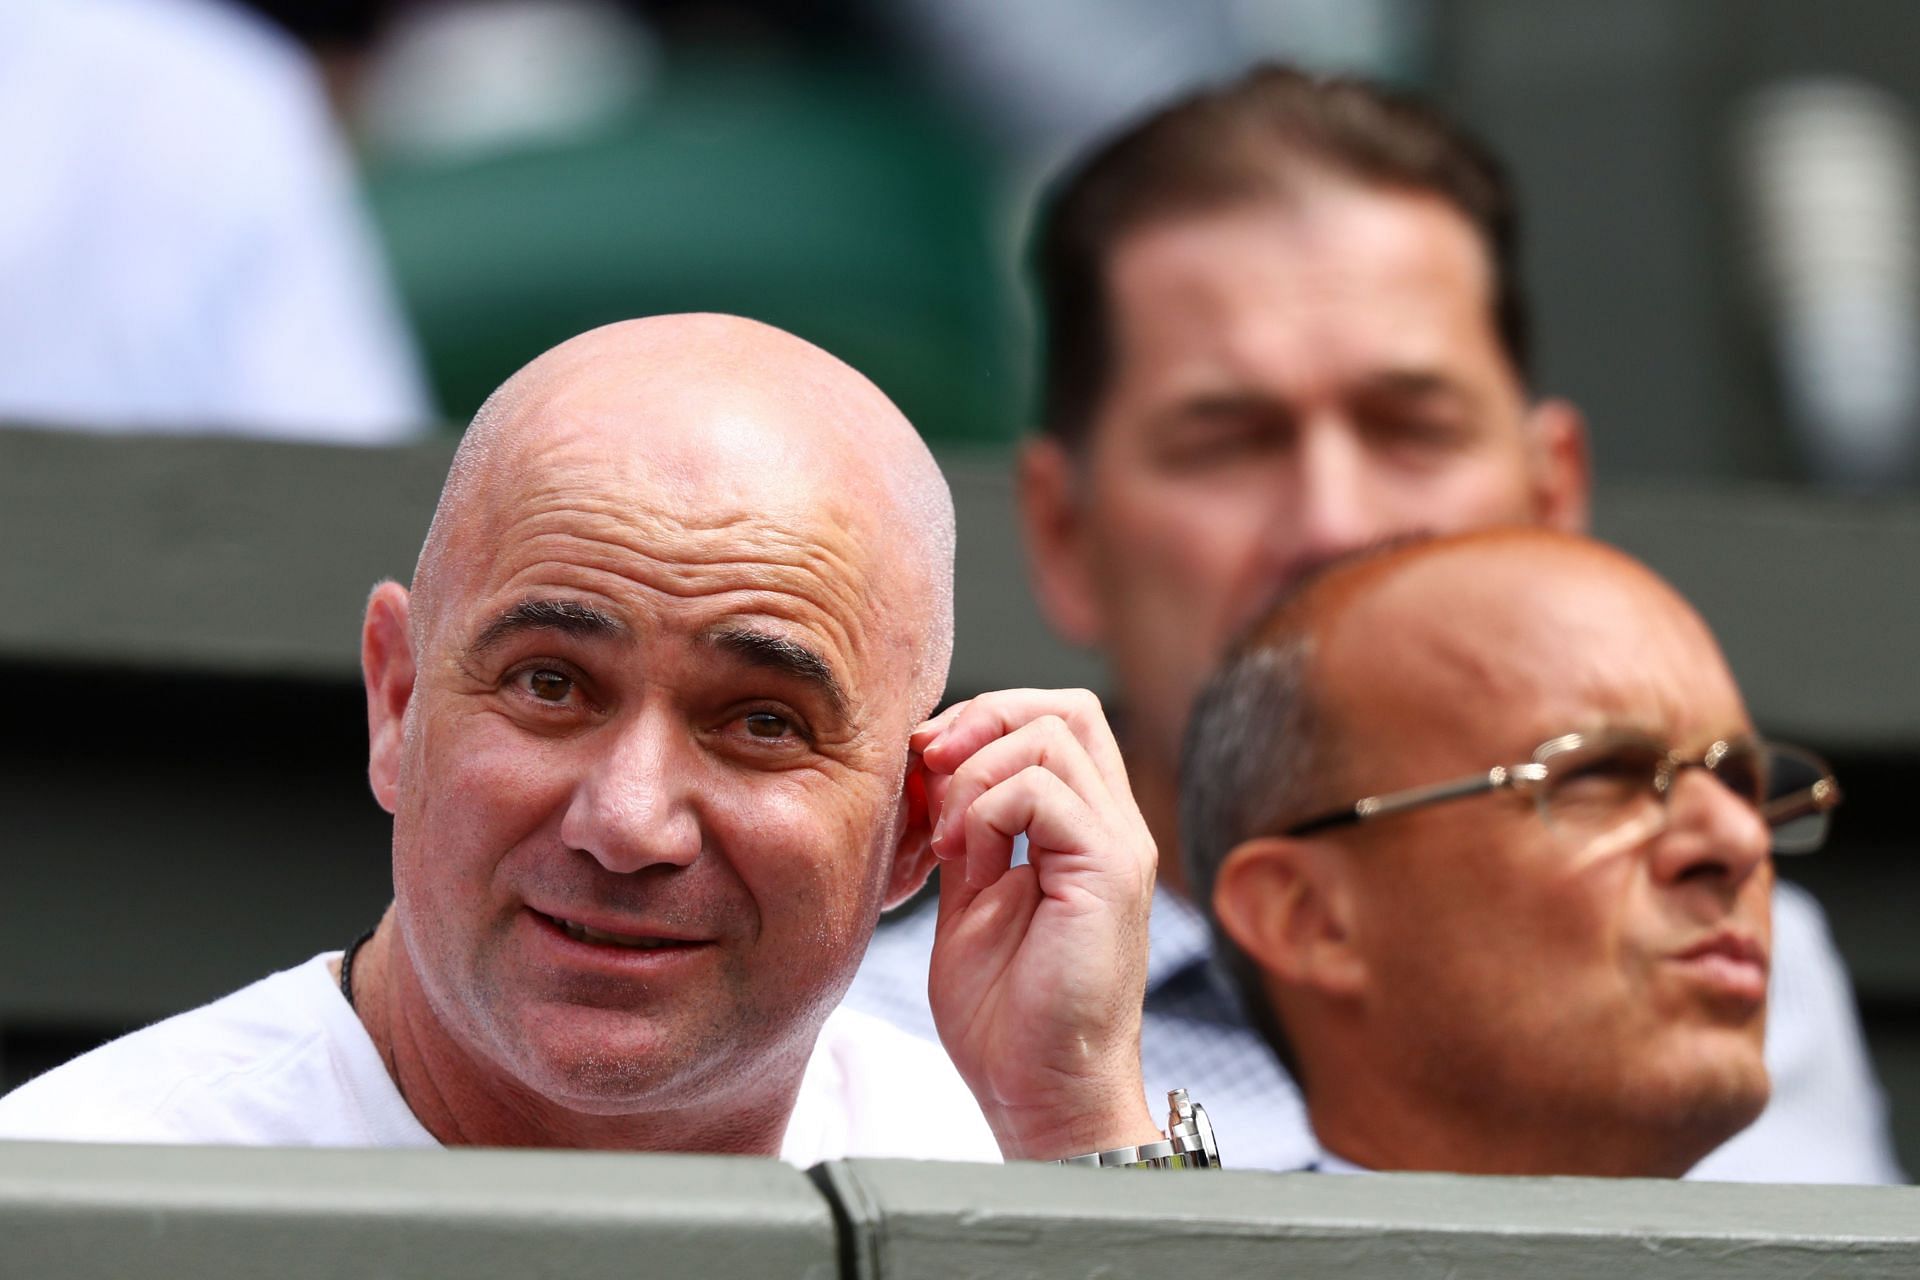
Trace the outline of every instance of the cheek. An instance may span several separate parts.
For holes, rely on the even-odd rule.
[[[1455,840],[1410,841],[1401,884],[1372,886],[1371,894],[1388,907],[1377,915],[1377,948],[1400,978],[1417,989],[1438,984],[1512,1010],[1535,1006],[1559,1009],[1576,990],[1598,1005],[1601,993],[1618,988],[1622,971],[1622,925],[1630,905],[1629,869],[1621,863],[1589,868],[1577,876],[1553,864],[1554,852],[1525,840],[1506,850],[1473,841],[1470,832]]]
[[[1244,485],[1218,488],[1157,484],[1147,480],[1102,496],[1103,519],[1096,532],[1096,575],[1111,612],[1138,622],[1160,623],[1179,636],[1214,629],[1216,621],[1232,615],[1249,578],[1249,566],[1259,558],[1272,498],[1271,490],[1253,494]]]
[[[1646,1034],[1649,1011],[1647,950],[1634,935],[1645,904],[1645,882],[1635,858],[1618,858],[1546,881],[1521,906],[1529,920],[1522,954],[1514,955],[1515,962],[1529,965],[1530,981],[1514,995],[1520,1007],[1531,1011],[1524,1024],[1576,1051],[1596,1066]]]
[[[883,892],[887,817],[878,780],[832,772],[796,771],[783,774],[743,774],[716,778],[704,791],[714,845],[727,851],[733,871],[759,905],[761,917],[772,929],[788,923],[800,936],[839,943],[869,923]]]
[[[1548,882],[1536,896],[1532,909],[1538,920],[1536,933],[1540,949],[1564,956],[1571,979],[1585,972],[1600,981],[1610,981],[1622,973],[1629,958],[1629,924],[1636,896],[1636,868],[1633,860],[1623,859]]]
[[[1772,904],[1775,881],[1775,868],[1770,860],[1753,874],[1741,890],[1738,914],[1765,944],[1771,955],[1773,934],[1772,923]]]
[[[1190,469],[1171,468],[1155,459],[1146,443],[1118,427],[1093,460],[1082,508],[1092,519],[1096,540],[1107,554],[1143,555],[1161,563],[1202,563],[1225,547],[1244,546],[1257,537],[1280,488],[1279,463],[1273,458],[1245,457]]]
[[[1410,471],[1399,474],[1390,489],[1386,509],[1394,513],[1392,522],[1394,529],[1445,534],[1499,524],[1530,523],[1533,517],[1531,491],[1522,459],[1507,449],[1485,451],[1433,472]]]
[[[411,745],[405,789],[415,802],[396,824],[397,872],[407,877],[411,887],[437,886],[442,892],[468,893],[489,881],[496,866],[545,824],[557,824],[573,787],[564,743],[528,738],[495,716],[473,714],[426,720]]]

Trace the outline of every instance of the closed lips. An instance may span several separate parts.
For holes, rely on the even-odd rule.
[[[1716,957],[1755,966],[1763,970],[1767,967],[1766,951],[1753,939],[1733,934],[1720,934],[1700,942],[1678,953],[1677,958],[1685,960]]]

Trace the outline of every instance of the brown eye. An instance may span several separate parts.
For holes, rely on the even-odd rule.
[[[530,672],[526,677],[526,685],[530,693],[540,700],[552,703],[560,703],[565,701],[573,689],[573,681],[562,673],[543,669]]]
[[[792,734],[794,727],[788,719],[771,712],[754,712],[745,716],[745,724],[750,735],[761,739],[776,739]]]

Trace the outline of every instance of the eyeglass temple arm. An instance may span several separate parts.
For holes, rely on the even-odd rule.
[[[1496,766],[1485,773],[1441,783],[1412,788],[1362,799],[1349,808],[1310,819],[1289,829],[1288,836],[1301,836],[1337,826],[1360,822],[1413,808],[1470,796],[1528,781],[1537,781],[1545,776],[1545,766],[1531,763],[1514,766]]]
[[[1771,826],[1778,826],[1802,817],[1827,812],[1836,807],[1843,797],[1836,780],[1826,776],[1804,789],[1769,802],[1761,808],[1762,817]]]

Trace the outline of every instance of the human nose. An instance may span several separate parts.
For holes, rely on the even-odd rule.
[[[1354,431],[1342,421],[1322,421],[1306,424],[1298,439],[1293,489],[1287,513],[1277,513],[1288,531],[1281,535],[1296,571],[1303,571],[1370,544],[1382,534],[1370,503],[1366,458]]]
[[[1753,802],[1736,794],[1701,766],[1681,766],[1669,789],[1667,829],[1655,843],[1654,864],[1656,877],[1671,883],[1708,876],[1725,882],[1732,891],[1770,862],[1771,832]]]
[[[665,715],[642,715],[603,727],[590,745],[594,755],[576,783],[561,823],[560,837],[568,847],[587,853],[609,871],[629,873],[654,865],[688,866],[699,854],[703,838],[690,782],[692,761],[684,759],[684,738]]]

